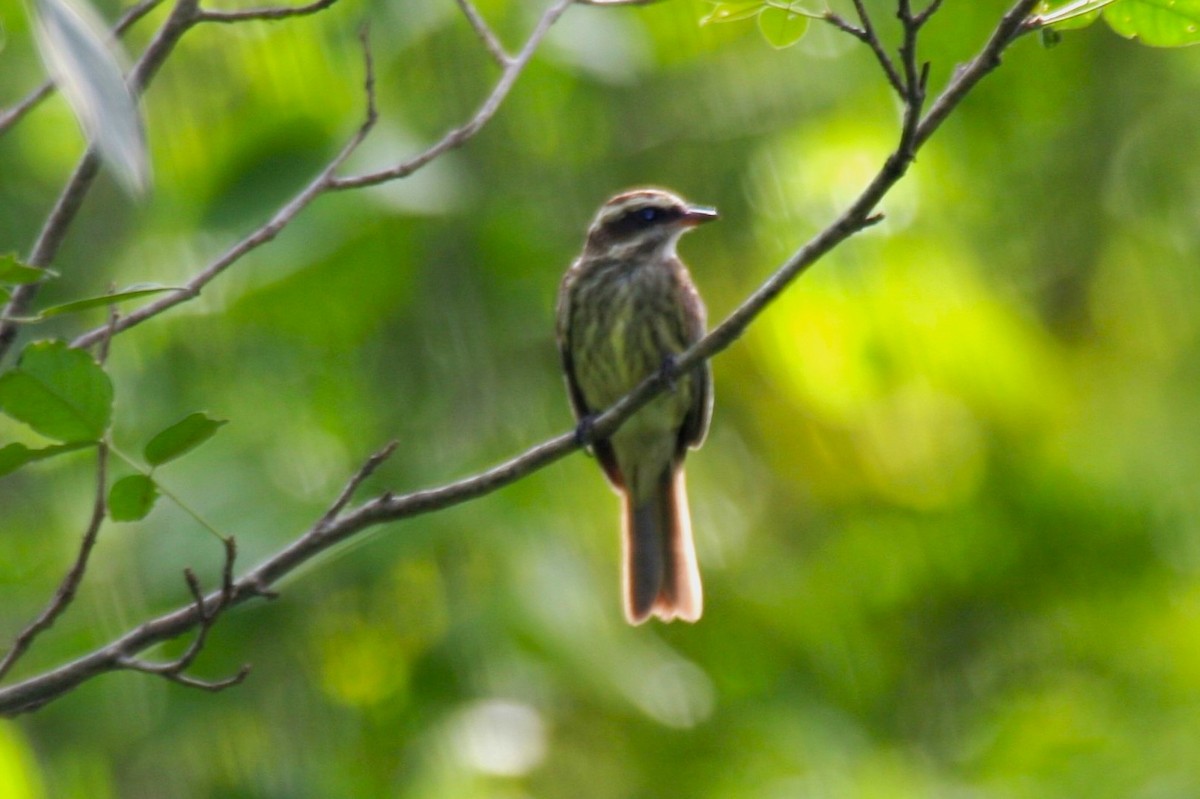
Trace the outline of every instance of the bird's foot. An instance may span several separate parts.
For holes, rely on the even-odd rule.
[[[659,368],[658,377],[662,380],[668,390],[673,391],[676,389],[679,375],[679,370],[676,356],[672,354],[666,354]]]
[[[588,414],[578,420],[577,424],[574,431],[574,438],[577,445],[581,447],[588,447],[592,441],[594,424],[599,414]]]

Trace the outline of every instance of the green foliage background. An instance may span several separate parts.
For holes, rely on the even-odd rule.
[[[8,797],[1188,797],[1200,794],[1200,284],[1197,235],[1200,224],[1200,50],[1151,51],[1094,26],[1045,51],[1027,36],[942,129],[883,208],[888,219],[818,264],[714,364],[718,404],[711,439],[688,463],[707,609],[699,625],[626,627],[619,612],[616,504],[591,460],[576,455],[486,499],[372,532],[284,582],[280,601],[241,606],[218,625],[195,671],[214,678],[254,663],[245,685],[213,696],[133,673],[102,677],[34,715],[0,723],[0,794]],[[689,236],[681,247],[716,321],[848,200],[879,165],[896,136],[897,106],[867,49],[817,23],[797,47],[776,52],[747,23],[698,27],[706,3],[673,2],[637,9],[572,8],[491,124],[473,141],[402,183],[322,198],[275,242],[241,262],[196,301],[119,337],[111,354],[118,446],[136,453],[154,433],[199,407],[229,422],[213,440],[155,475],[220,531],[237,535],[246,566],[279,549],[318,516],[363,457],[394,437],[401,447],[362,493],[418,489],[468,474],[571,426],[552,337],[554,291],[596,205],[627,185],[660,184],[722,209],[722,222]],[[198,27],[164,68],[145,101],[157,185],[138,203],[102,177],[71,233],[41,300],[46,306],[141,281],[175,285],[265,219],[337,149],[362,116],[357,26],[370,19],[383,119],[354,166],[378,167],[406,157],[467,116],[498,73],[450,0],[346,1],[303,21]],[[163,499],[144,522],[106,526],[78,601],[17,669],[17,678],[62,662],[187,599],[183,567],[216,579],[221,547],[187,514]],[[49,599],[90,513],[93,456],[81,451],[28,467],[0,481],[0,639],[9,640]],[[0,140],[0,252],[25,251],[83,144],[64,101],[54,98]],[[1006,2],[947,3],[928,28],[933,88],[981,44]],[[0,97],[9,104],[42,79],[22,8],[5,4]],[[510,45],[526,34],[540,3],[490,0],[479,7]],[[100,309],[39,324],[32,336],[68,336],[104,318]],[[0,417],[0,443],[47,444]],[[143,46],[161,10],[128,37],[131,53]]]

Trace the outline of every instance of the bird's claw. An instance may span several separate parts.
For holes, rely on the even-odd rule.
[[[595,414],[589,414],[579,419],[574,431],[574,438],[577,445],[581,447],[587,447],[591,443],[594,425],[597,415]]]
[[[669,391],[674,391],[676,387],[679,375],[678,362],[676,356],[672,354],[666,354],[659,368],[659,376]]]

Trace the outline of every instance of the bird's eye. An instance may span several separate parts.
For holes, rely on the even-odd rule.
[[[660,213],[659,209],[652,207],[641,208],[637,213],[637,218],[643,222],[649,223],[655,221],[660,217]]]

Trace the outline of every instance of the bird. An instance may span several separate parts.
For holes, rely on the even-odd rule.
[[[630,624],[641,624],[653,615],[664,621],[698,621],[703,611],[702,589],[692,534],[684,471],[685,454],[703,443],[711,421],[713,402],[711,366],[705,361],[676,374],[673,359],[706,334],[706,309],[685,265],[675,250],[682,234],[719,217],[715,208],[690,204],[672,192],[657,188],[639,188],[618,193],[601,206],[587,231],[584,249],[563,275],[557,298],[556,333],[567,390],[581,440],[590,421],[656,371],[668,378],[668,388],[632,415],[612,435],[590,442],[590,448],[621,501],[624,613]]]

